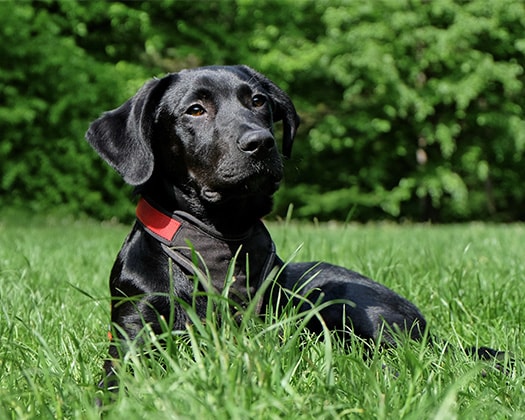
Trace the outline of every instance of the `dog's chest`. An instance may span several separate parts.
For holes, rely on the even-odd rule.
[[[275,247],[270,235],[263,223],[259,222],[244,234],[234,237],[227,237],[212,231],[192,216],[183,212],[175,212],[169,216],[165,213],[159,211],[145,200],[141,200],[137,209],[137,218],[145,231],[159,241],[165,254],[190,277],[197,277],[202,288],[209,292],[223,293],[225,288],[228,287],[228,296],[238,303],[244,304],[252,298],[262,283],[269,275],[274,267],[279,265],[279,260],[276,256]]]

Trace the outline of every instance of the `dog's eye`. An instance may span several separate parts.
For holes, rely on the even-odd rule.
[[[191,105],[186,111],[186,114],[193,116],[199,116],[203,115],[206,111],[202,106],[198,104],[193,104],[195,105]]]
[[[257,108],[260,107],[261,107],[265,104],[267,100],[265,96],[260,94],[257,94],[252,97],[252,105]]]

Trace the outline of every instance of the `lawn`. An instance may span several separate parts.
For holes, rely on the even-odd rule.
[[[149,337],[147,348],[157,348],[154,358],[144,358],[133,352],[125,359],[121,380],[126,389],[100,411],[93,405],[101,372],[101,360],[106,352],[109,299],[107,281],[113,260],[129,228],[121,225],[58,219],[26,220],[9,217],[0,220],[0,419],[73,418],[143,419],[148,418],[227,419],[316,418],[414,419],[471,418],[476,419],[525,418],[525,366],[522,359],[525,342],[522,326],[525,295],[525,226],[472,224],[448,226],[378,224],[368,225],[273,223],[269,225],[281,256],[286,259],[296,253],[295,260],[325,260],[357,270],[383,283],[415,302],[425,315],[437,340],[434,346],[407,341],[392,349],[375,349],[365,357],[366,346],[357,339],[345,346],[329,333],[320,338],[308,334],[293,311],[268,323],[247,316],[240,326],[226,316],[220,327],[211,319],[204,323],[198,321],[187,331],[169,337],[167,349],[159,347],[156,337]],[[517,361],[503,373],[490,362],[475,361],[460,349],[472,345],[485,345],[511,351]]]

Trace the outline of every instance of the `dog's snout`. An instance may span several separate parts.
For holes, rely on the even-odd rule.
[[[264,154],[270,151],[275,145],[275,141],[273,136],[270,131],[266,130],[259,130],[255,131],[249,131],[239,138],[238,142],[238,146],[241,151],[247,154],[254,155],[259,155]]]

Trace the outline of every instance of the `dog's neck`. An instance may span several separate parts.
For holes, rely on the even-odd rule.
[[[250,230],[262,217],[271,211],[273,201],[271,196],[258,195],[241,197],[228,200],[223,203],[206,203],[191,187],[186,191],[167,182],[161,182],[155,181],[137,190],[139,194],[155,203],[164,211],[170,213],[177,211],[183,211],[198,219],[213,230],[227,236],[238,235]]]
[[[184,273],[204,281],[203,285],[208,292],[214,290],[218,293],[223,293],[226,278],[232,275],[232,282],[229,287],[230,297],[244,306],[254,297],[257,290],[265,279],[276,274],[283,262],[276,256],[275,246],[268,231],[262,222],[258,222],[242,235],[225,237],[218,232],[212,231],[199,220],[185,212],[179,211],[169,214],[158,208],[158,204],[150,202],[142,197],[138,203],[136,211],[137,220],[143,230],[157,241],[164,254],[172,260]],[[255,311],[259,313],[261,302],[260,300]]]

